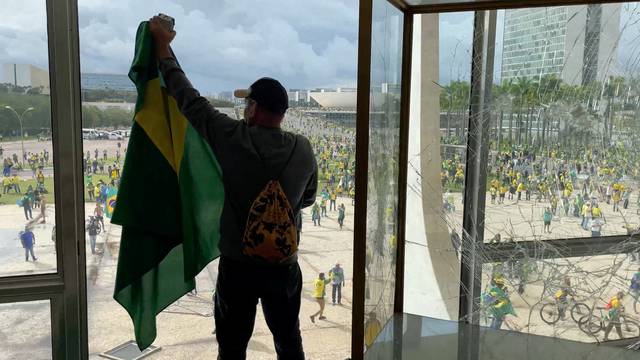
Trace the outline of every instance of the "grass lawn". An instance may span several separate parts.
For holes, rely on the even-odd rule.
[[[35,190],[36,186],[36,179],[28,179],[20,182],[19,186],[22,194],[16,194],[12,188],[9,194],[2,194],[0,197],[0,204],[14,204],[23,197],[27,190],[30,184]],[[54,203],[54,193],[53,178],[47,177],[45,180],[45,189],[49,192],[44,195],[48,204],[50,205]]]
[[[36,186],[36,180],[33,179],[21,181],[20,186],[21,194],[16,194],[12,188],[9,194],[0,194],[0,205],[9,205],[14,204],[23,197],[30,184],[35,190]],[[45,177],[45,187],[48,193],[44,195],[49,205],[54,204],[54,184],[53,177]],[[100,180],[106,183],[110,183],[110,179],[107,175],[103,175],[93,175],[92,179],[94,186]],[[87,192],[86,185],[85,183],[84,192],[85,202],[93,202],[93,200],[90,201]]]

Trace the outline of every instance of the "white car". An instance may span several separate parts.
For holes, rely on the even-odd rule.
[[[108,132],[107,134],[107,138],[110,140],[123,140],[124,138],[123,136],[117,133],[113,132]]]

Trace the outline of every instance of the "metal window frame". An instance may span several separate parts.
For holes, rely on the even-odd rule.
[[[400,152],[399,192],[398,227],[395,300],[394,311],[398,313],[402,311],[402,302],[404,298],[404,255],[406,216],[406,202],[408,134],[410,91],[410,68],[412,53],[412,26],[408,26],[407,19],[420,14],[471,11],[484,12],[483,17],[490,30],[491,12],[483,11],[519,8],[633,2],[629,0],[529,0],[445,1],[434,4],[411,5],[405,0],[386,0],[403,12],[405,16],[402,66]],[[358,88],[367,91],[358,91],[357,99],[356,148],[356,194],[354,240],[354,304],[352,316],[352,359],[362,359],[364,344],[364,291],[366,278],[364,268],[366,253],[366,216],[369,128],[369,97],[371,62],[372,0],[360,0],[358,47]],[[463,256],[462,269],[468,268],[469,259],[473,259],[471,267],[481,267],[482,262],[489,262],[507,257],[536,255],[550,258],[557,257],[557,253],[540,253],[541,242],[519,242],[515,245],[494,245],[484,244],[483,233],[485,199],[477,196],[467,196],[471,189],[466,189],[464,205],[465,232],[473,235],[464,242],[485,253],[484,259],[476,259],[478,251],[470,251],[467,257]],[[603,255],[613,253],[611,249],[618,245],[628,252],[634,246],[640,246],[640,241],[636,237],[630,245],[629,236],[610,236],[595,238],[557,239],[541,243],[564,247],[566,256]],[[486,175],[478,170],[478,164],[485,164],[488,156],[487,142],[468,139],[467,143],[468,153],[472,148],[480,151],[467,157],[465,180],[467,184],[486,184]],[[461,274],[461,305],[460,318],[468,322],[474,323],[473,317],[474,301],[469,301],[479,296],[479,284],[473,281],[473,272]],[[493,29],[481,37],[474,36],[473,48],[484,61],[488,48],[493,58],[494,50],[490,48],[495,45],[495,17]],[[487,131],[488,121],[478,121],[483,116],[471,116],[484,108],[485,103],[470,104],[469,133]],[[480,67],[472,66],[472,79],[482,79],[479,83],[491,78],[493,71],[485,75],[486,64]],[[489,98],[491,86],[478,86],[471,89],[473,98],[478,91],[484,92],[481,96]],[[474,34],[479,34],[477,20],[474,24]],[[473,349],[466,349],[466,354],[473,357]],[[470,289],[466,294],[462,288]],[[473,337],[478,334],[466,334]]]
[[[88,358],[84,221],[83,175],[81,161],[82,156],[80,76],[77,0],[46,0],[46,7],[49,63],[50,99],[52,122],[55,208],[57,269],[55,273],[48,274],[0,277],[0,303],[50,300],[52,355],[54,359],[79,359]]]

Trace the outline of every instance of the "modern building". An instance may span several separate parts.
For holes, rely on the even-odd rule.
[[[501,76],[502,81],[523,77],[533,79],[538,79],[546,75],[555,75],[566,83],[573,85],[583,85],[597,80],[601,81],[611,74],[612,68],[615,64],[620,25],[621,4],[591,4],[587,5],[505,10]]]
[[[1,82],[11,84],[15,86],[37,88],[42,88],[42,93],[49,93],[49,72],[33,65],[27,64],[3,64]]]

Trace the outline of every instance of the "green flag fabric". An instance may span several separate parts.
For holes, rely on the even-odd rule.
[[[114,295],[114,299],[126,309],[133,321],[136,341],[140,349],[148,348],[156,337],[156,315],[195,287],[195,277],[207,264],[218,256],[219,228],[224,196],[221,170],[209,144],[203,139],[180,112],[176,102],[165,90],[158,68],[148,22],[142,22],[137,30],[134,59],[129,74],[137,89],[136,110],[117,199],[118,203],[111,222],[122,225],[122,232]]]

